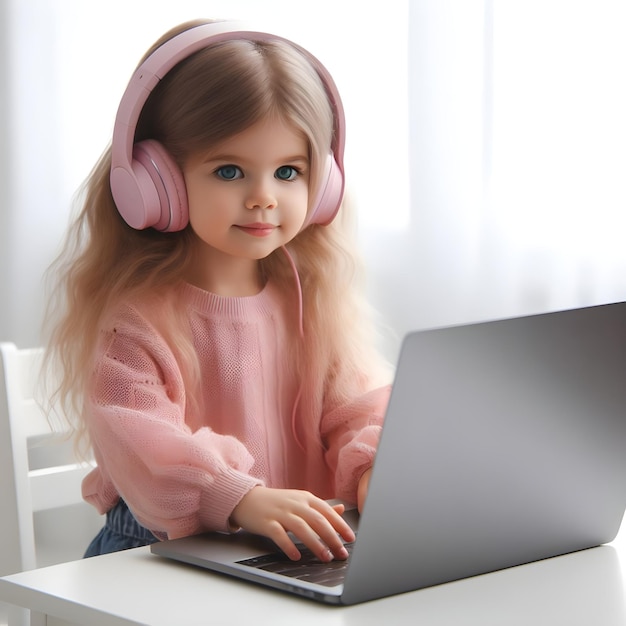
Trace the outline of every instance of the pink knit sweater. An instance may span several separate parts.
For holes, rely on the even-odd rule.
[[[104,514],[122,496],[140,523],[162,537],[176,538],[208,530],[229,530],[228,518],[243,496],[256,485],[305,489],[325,499],[337,497],[355,502],[358,478],[372,464],[390,388],[368,391],[345,406],[332,406],[327,399],[335,396],[330,389],[319,395],[318,422],[306,430],[306,421],[292,414],[300,383],[288,363],[287,317],[294,314],[280,292],[270,283],[256,297],[222,298],[186,284],[180,295],[189,320],[201,370],[202,406],[195,410],[186,405],[181,373],[172,349],[138,307],[122,306],[102,330],[94,369],[93,390],[87,402],[86,415],[98,466],[83,481],[83,497]],[[315,443],[321,436],[324,446]]]

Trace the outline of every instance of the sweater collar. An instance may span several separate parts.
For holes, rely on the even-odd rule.
[[[255,315],[264,315],[272,313],[275,309],[278,296],[278,289],[269,281],[258,294],[242,297],[225,297],[204,290],[189,283],[184,283],[182,290],[182,296],[187,299],[191,307],[195,310],[216,316],[222,316],[232,318],[248,318]]]

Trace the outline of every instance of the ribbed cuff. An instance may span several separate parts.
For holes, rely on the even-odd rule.
[[[200,518],[203,526],[229,533],[239,530],[230,523],[230,518],[234,509],[248,492],[255,487],[264,485],[263,481],[231,469],[227,469],[221,474],[214,477],[211,483],[201,496],[200,505]]]

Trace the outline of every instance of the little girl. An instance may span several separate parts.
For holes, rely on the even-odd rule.
[[[342,542],[355,539],[341,515],[344,506],[325,502],[335,497],[363,506],[389,391],[354,285],[354,262],[342,228],[343,167],[344,123],[341,101],[328,71],[304,49],[277,36],[247,30],[232,22],[193,22],[169,31],[149,52],[133,76],[119,106],[112,141],[86,182],[81,212],[71,228],[64,251],[54,266],[58,283],[49,309],[53,325],[48,362],[64,374],[57,394],[63,408],[78,415],[77,439],[91,446],[97,465],[83,483],[83,497],[108,519],[87,551],[88,556],[208,531],[233,532],[241,528],[270,537],[292,560],[301,557],[289,531],[324,561],[348,557]]]

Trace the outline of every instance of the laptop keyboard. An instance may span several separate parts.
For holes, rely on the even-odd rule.
[[[321,561],[307,548],[300,548],[301,560],[293,561],[282,553],[269,554],[240,561],[237,563],[255,568],[330,587],[338,585],[343,582],[347,568],[348,560],[336,560],[326,563]],[[344,545],[350,555],[353,547],[352,542]]]

